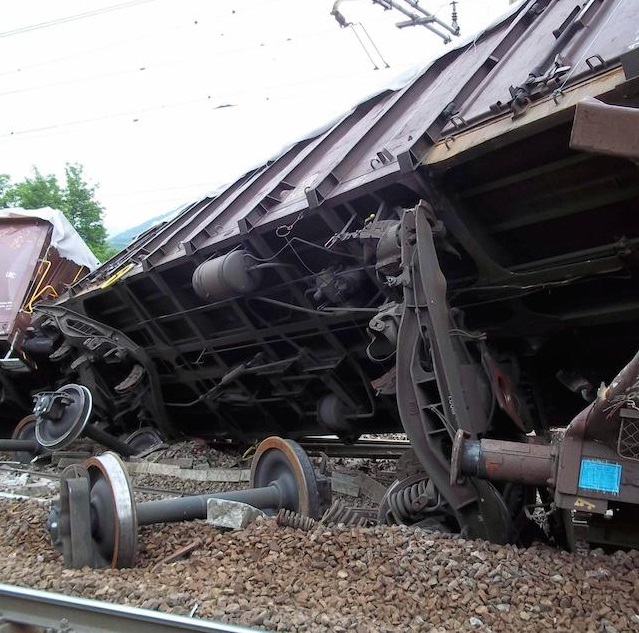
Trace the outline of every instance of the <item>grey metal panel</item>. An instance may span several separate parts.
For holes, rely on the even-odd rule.
[[[490,106],[499,101],[506,103],[510,100],[509,87],[523,84],[530,73],[557,41],[553,32],[560,27],[577,5],[573,2],[553,2],[531,25],[520,45],[498,64],[491,75],[475,92],[472,98],[465,102],[459,113],[468,121],[490,112]],[[561,62],[572,68],[561,78],[559,84],[568,83],[583,73],[593,73],[586,60],[596,66],[599,62],[594,56],[599,55],[606,62],[614,61],[624,52],[636,35],[636,19],[638,7],[634,1],[603,2],[595,0],[593,6],[594,12],[586,27],[577,32],[560,50]]]

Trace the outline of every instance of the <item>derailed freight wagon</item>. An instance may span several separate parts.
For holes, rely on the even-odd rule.
[[[28,330],[38,301],[57,297],[65,293],[70,286],[99,265],[98,261],[60,211],[49,208],[34,209],[6,208],[0,210],[0,382],[0,420],[3,432],[10,432],[19,418],[27,414],[33,408],[32,391],[47,385],[58,375],[57,368],[50,365],[48,355],[52,350],[51,345],[39,351],[40,340],[30,341]]]
[[[335,433],[347,443],[363,433],[406,430],[420,468],[389,491],[383,510],[391,520],[425,524],[498,541],[518,540],[541,517],[552,537],[636,546],[638,489],[637,360],[608,389],[604,388],[639,349],[637,273],[639,233],[638,109],[639,53],[635,3],[618,0],[536,0],[519,5],[497,25],[435,61],[401,90],[383,93],[359,105],[324,133],[297,143],[279,157],[146,234],[56,302],[39,306],[37,339],[52,340],[61,372],[74,387],[64,395],[88,417],[87,394],[92,394],[92,417],[117,433],[151,425],[169,437],[184,434],[249,442],[273,434],[298,439],[308,434]]]

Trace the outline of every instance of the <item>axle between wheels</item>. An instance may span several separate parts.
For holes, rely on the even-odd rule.
[[[251,489],[170,499],[166,500],[135,503],[131,483],[123,464],[117,455],[109,452],[87,460],[82,467],[71,466],[62,473],[60,499],[54,506],[48,522],[53,545],[63,550],[65,566],[78,568],[83,566],[120,568],[133,566],[137,549],[137,528],[142,525],[206,519],[208,499],[223,499],[245,503],[265,511],[275,512],[282,508],[318,519],[326,502],[327,492],[326,480],[317,479],[308,456],[296,442],[276,437],[266,438],[258,447],[252,462],[250,477]]]

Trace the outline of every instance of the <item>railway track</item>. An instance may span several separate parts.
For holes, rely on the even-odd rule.
[[[50,633],[58,632],[89,633],[170,633],[187,631],[207,633],[250,633],[253,629],[219,622],[197,619],[138,608],[53,593],[5,584],[0,584],[0,630],[7,633],[18,633],[46,631]]]
[[[296,440],[309,455],[315,456],[323,453],[330,457],[364,458],[379,459],[397,459],[410,449],[410,442],[406,440],[393,440],[373,438],[360,439],[351,444],[345,443],[337,437],[323,436],[318,436],[301,437]],[[238,451],[241,446],[223,442],[209,441],[209,447],[217,450],[224,451],[234,447]]]
[[[25,474],[40,478],[47,479],[60,482],[61,473],[46,472],[27,468],[20,464],[13,465],[0,463],[0,473],[4,472],[8,473]],[[135,492],[170,495],[175,496],[192,496],[198,493],[162,487],[134,485],[132,487]]]
[[[365,439],[361,439],[352,444],[344,444],[340,439],[317,436],[305,438],[298,443],[311,455],[322,453],[332,457],[370,458],[375,459],[398,459],[411,448],[410,442],[403,440]]]

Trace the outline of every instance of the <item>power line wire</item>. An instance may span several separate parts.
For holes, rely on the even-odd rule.
[[[236,99],[218,95],[208,95],[202,97],[165,104],[143,108],[138,108],[121,112],[80,119],[1,134],[0,138],[11,139],[26,135],[30,135],[40,132],[49,132],[57,130],[63,130],[80,125],[127,117],[136,117],[135,122],[140,115],[163,110],[214,102],[220,103],[211,109],[225,109],[229,107],[236,107],[242,104],[228,103]],[[363,73],[360,71],[338,75],[331,73],[319,78],[316,74],[312,77],[304,76],[305,81],[291,82],[264,86],[260,89],[266,91],[293,88],[311,82],[315,84],[327,79],[336,79],[347,80],[354,77],[362,78],[366,76],[373,76],[374,71],[368,71]],[[234,92],[234,96],[247,93],[253,95],[255,91],[253,87],[248,86],[243,90]]]
[[[99,9],[78,14],[63,17],[14,29],[8,31],[0,32],[0,38],[4,38],[58,25],[87,18],[106,13],[156,1],[157,0],[132,0],[118,5],[113,5]]]
[[[127,111],[94,117],[90,117],[67,122],[43,126],[0,135],[0,138],[11,138],[36,132],[42,132],[60,129],[65,129],[74,126],[130,116],[138,116],[144,113],[183,106],[198,103],[202,103],[208,100],[208,97],[195,99],[157,106]]]
[[[87,54],[107,50],[131,41],[143,41],[156,37],[158,32],[141,38],[126,38],[115,41],[107,45],[75,52],[69,55],[48,59],[32,64],[11,70],[0,72],[0,77],[24,72],[32,69],[44,67],[63,61],[79,58],[84,59]],[[278,46],[299,40],[305,42],[335,32],[331,27],[317,31],[300,33],[293,37],[287,37],[244,47],[235,48],[215,53],[219,56],[233,54],[258,49],[263,49],[274,46]],[[367,19],[367,25],[387,25],[386,18]],[[184,30],[193,28],[193,24],[161,30],[164,33]],[[0,95],[12,94],[29,90],[37,90],[44,86],[33,86],[27,89],[19,89],[2,93]],[[115,5],[115,8],[123,8],[128,5],[156,1],[154,0],[133,0],[132,2],[121,5]],[[183,61],[188,63],[188,58],[174,62],[170,62],[158,65],[148,64],[144,68],[159,67]],[[81,81],[87,81],[104,76],[104,74],[82,78]],[[47,84],[43,87],[55,86],[63,84]],[[138,69],[120,71],[124,74]],[[23,27],[26,28],[34,28],[39,26],[34,24],[33,27]],[[7,34],[0,33],[0,38]],[[446,2],[440,6],[445,6]]]
[[[134,68],[108,72],[46,84],[34,85],[0,92],[0,96],[5,96],[17,94],[22,94],[54,87],[69,85],[79,85],[109,77],[114,77],[146,71],[151,71],[181,64],[192,66],[191,57],[184,57],[176,60],[147,64]],[[288,37],[276,40],[270,42],[234,48],[216,52],[216,59],[253,50],[264,50],[270,47],[277,47],[294,42],[295,38]],[[304,34],[299,39],[305,42],[322,37],[328,33],[334,32],[331,28]]]
[[[32,64],[23,65],[17,68],[0,72],[0,77],[16,74],[23,74],[27,71],[48,66],[69,60],[79,59],[85,59],[88,55],[111,49],[132,42],[140,42],[158,37],[157,36],[193,28],[192,24],[189,25],[175,26],[162,30],[158,32],[150,33],[140,37],[129,38],[122,38],[101,46],[80,50],[74,50],[74,52],[63,56],[51,58],[47,58]]]
[[[79,58],[84,60],[88,54],[96,53],[118,47],[131,42],[140,42],[160,37],[163,37],[167,34],[200,27],[201,20],[197,16],[193,18],[191,23],[178,26],[171,26],[150,32],[142,36],[137,33],[135,37],[129,37],[121,38],[100,46],[81,50],[75,50],[70,54],[57,57],[48,57],[40,61],[9,70],[0,72],[0,77],[8,75],[20,73],[37,68],[49,66],[56,63]],[[237,19],[236,14],[228,15],[224,15],[221,14],[212,16],[217,27],[220,22],[226,22]],[[146,0],[150,2],[154,0]],[[164,38],[161,42],[165,42]]]

